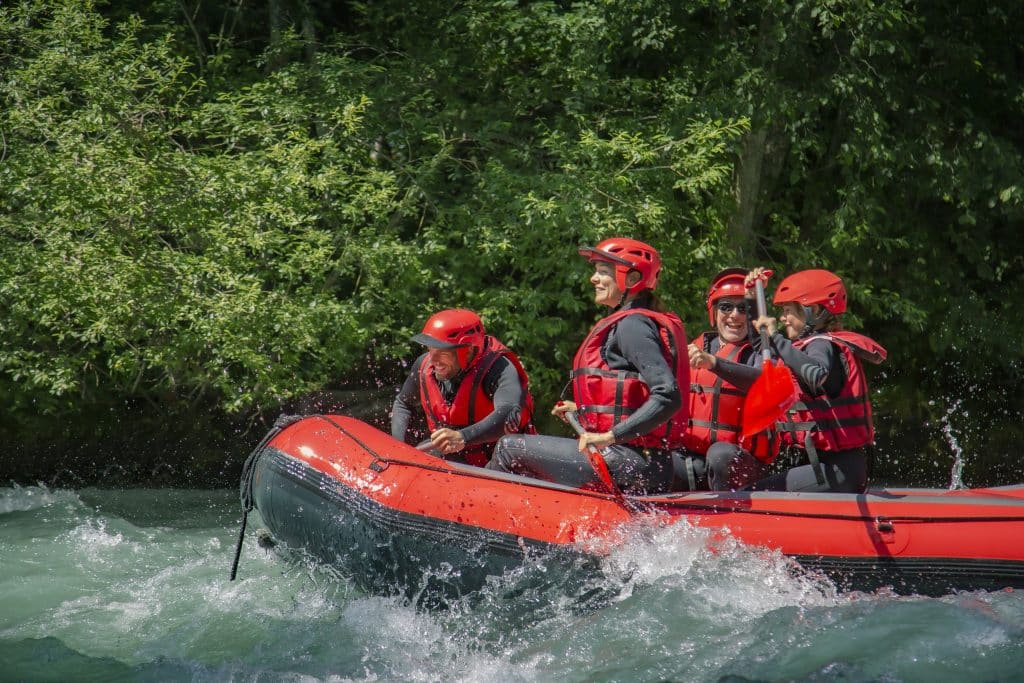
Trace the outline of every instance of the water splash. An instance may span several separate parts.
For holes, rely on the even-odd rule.
[[[15,483],[10,488],[0,489],[0,515],[16,512],[23,512],[46,508],[59,503],[72,503],[77,501],[77,496],[71,491],[60,489],[52,490],[45,485],[23,487]]]
[[[946,441],[954,455],[954,460],[951,472],[951,476],[949,490],[958,490],[966,488],[962,480],[962,476],[964,463],[963,458],[963,452],[958,440],[954,433],[952,423],[950,418],[954,413],[958,412],[963,401],[962,397],[956,400],[948,409],[945,414],[941,419],[942,425],[942,433]]]

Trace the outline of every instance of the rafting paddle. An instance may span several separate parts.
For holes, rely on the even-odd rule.
[[[749,390],[744,402],[741,424],[741,434],[745,437],[751,436],[766,429],[779,419],[796,400],[796,390],[792,375],[781,359],[771,360],[768,332],[763,326],[760,330],[762,346],[762,372]],[[765,294],[762,281],[759,277],[755,282],[758,316],[763,318],[766,314]],[[769,277],[770,271],[765,271]]]
[[[625,505],[629,506],[624,495],[612,478],[610,472],[602,454],[595,446],[589,445],[585,452],[595,473],[608,492],[612,494],[617,500]],[[581,424],[575,411],[566,411],[564,415],[577,434],[582,435],[586,431]]]

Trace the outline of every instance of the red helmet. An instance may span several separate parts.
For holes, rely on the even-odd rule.
[[[475,312],[465,309],[446,309],[434,314],[426,321],[422,333],[415,335],[412,340],[431,348],[456,349],[458,362],[464,370],[467,366],[471,349],[475,350],[474,360],[482,355],[485,341],[485,331],[481,319]]]
[[[715,326],[714,302],[723,297],[744,297],[746,293],[745,278],[749,270],[742,268],[735,267],[722,270],[713,278],[707,293],[707,308],[711,325]]]
[[[615,237],[604,240],[595,247],[581,247],[578,252],[591,262],[600,261],[615,264],[616,282],[617,286],[624,296],[636,293],[645,289],[655,290],[657,284],[661,263],[660,254],[648,244],[633,239]],[[626,286],[626,275],[632,270],[636,270],[641,276],[640,281],[631,287]]]
[[[846,290],[840,277],[827,270],[813,269],[798,272],[786,277],[776,289],[773,298],[773,304],[781,304],[789,302],[795,302],[807,307],[813,304],[819,304],[832,314],[841,314],[846,310],[847,300]]]

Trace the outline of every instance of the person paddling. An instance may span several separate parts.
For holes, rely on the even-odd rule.
[[[731,454],[740,439],[741,416],[746,391],[738,386],[749,387],[758,376],[759,370],[750,363],[754,352],[750,341],[754,308],[752,300],[746,298],[745,278],[749,270],[735,267],[722,270],[713,278],[707,292],[706,305],[712,330],[701,334],[687,347],[691,370],[691,382],[689,390],[689,427],[684,437],[684,448],[674,453],[675,478],[672,490],[681,491],[703,490],[709,488],[706,456],[724,450]],[[771,444],[766,436],[758,435],[749,445],[756,453],[767,453]],[[719,374],[719,363],[732,367],[725,374],[732,377],[733,382]]]
[[[496,471],[512,472],[579,487],[600,485],[603,479],[586,453],[591,449],[599,449],[615,486],[627,493],[658,493],[668,491],[672,480],[672,449],[680,447],[687,424],[687,407],[681,391],[690,384],[685,330],[677,315],[665,311],[655,295],[661,264],[660,254],[648,244],[633,239],[618,237],[604,240],[595,247],[581,247],[578,252],[595,266],[590,281],[594,288],[594,302],[614,310],[595,325],[577,350],[570,376],[574,401],[559,401],[551,413],[565,420],[572,413],[577,414],[583,430],[578,439],[550,436],[511,435],[501,438],[487,467]]]
[[[464,309],[448,309],[436,313],[427,320],[422,332],[411,339],[429,348],[414,363],[392,406],[391,433],[395,439],[416,443],[415,430],[409,429],[415,414],[421,411],[429,431],[429,438],[419,444],[420,448],[450,460],[483,467],[488,462],[495,442],[504,434],[516,432],[532,433],[533,401],[528,388],[528,377],[517,356],[495,338],[486,334],[481,319],[475,312]]]
[[[783,308],[779,319],[787,329],[785,336],[778,332],[776,319],[767,315],[754,320],[754,328],[766,327],[772,352],[790,369],[797,386],[797,401],[775,425],[781,444],[802,462],[780,473],[765,477],[745,487],[751,490],[771,490],[856,493],[866,489],[869,462],[867,449],[874,443],[874,432],[871,405],[862,360],[880,364],[886,357],[886,350],[866,336],[843,330],[840,316],[847,310],[847,293],[842,279],[831,271],[816,269],[797,272],[784,279],[775,291],[772,303]],[[768,465],[743,448],[735,447],[708,456],[708,464],[714,489],[738,488],[747,484],[755,473],[766,474]],[[763,268],[756,268],[745,278],[748,289],[758,279],[766,279]]]

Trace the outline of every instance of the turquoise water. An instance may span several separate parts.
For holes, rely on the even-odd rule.
[[[588,579],[610,598],[582,605],[576,596],[535,590],[521,577],[546,570],[543,557],[521,574],[513,571],[473,598],[438,609],[419,609],[407,599],[366,594],[336,571],[261,548],[247,536],[236,582],[227,581],[240,519],[236,491],[167,490],[51,490],[39,487],[0,488],[0,681],[666,681],[1024,681],[1024,592],[965,593],[936,598],[837,593],[827,581],[804,573],[782,556],[728,543],[710,549],[699,531],[681,525],[634,534]]]

